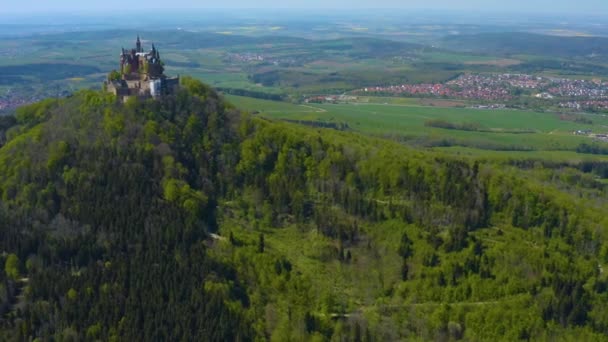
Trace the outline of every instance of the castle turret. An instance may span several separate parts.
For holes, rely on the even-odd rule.
[[[126,64],[127,60],[127,58],[124,47],[121,48],[120,63],[120,73],[123,74],[124,72],[124,65]]]

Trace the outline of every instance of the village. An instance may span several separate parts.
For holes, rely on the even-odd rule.
[[[515,99],[522,95],[528,95],[538,99],[545,100],[560,99],[559,106],[563,108],[593,110],[602,110],[608,108],[608,82],[596,80],[580,80],[530,75],[526,74],[464,74],[453,80],[444,83],[422,84],[407,84],[384,86],[375,86],[358,89],[351,93],[359,95],[369,95],[373,94],[399,96],[438,97],[482,101],[507,101]]]
[[[36,102],[51,97],[67,97],[72,92],[65,86],[57,85],[51,84],[53,85],[47,85],[43,87],[17,86],[10,88],[5,91],[0,93],[0,112],[12,110],[18,107]]]
[[[588,111],[601,111],[608,110],[608,100],[588,100],[584,101],[574,101],[560,102],[558,107],[562,108],[571,109],[579,111],[581,110]]]
[[[228,53],[223,56],[223,61],[227,63],[242,64],[246,64],[257,63],[265,65],[283,66],[284,67],[295,65],[300,65],[308,59],[305,57],[293,58],[295,57],[284,57],[280,58],[263,54],[256,53],[250,52],[244,52],[242,53]]]
[[[0,96],[0,111],[6,110],[19,107],[20,106],[25,105],[34,101],[36,101],[36,99],[32,99],[20,97],[16,97],[8,95],[4,96]]]
[[[584,129],[586,130],[579,130],[573,131],[573,134],[576,135],[581,136],[585,136],[601,142],[608,142],[608,134],[606,133],[592,133],[592,130],[588,129]]]

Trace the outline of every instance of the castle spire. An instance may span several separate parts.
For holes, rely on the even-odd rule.
[[[141,45],[140,37],[138,33],[136,43],[136,52],[143,52]]]

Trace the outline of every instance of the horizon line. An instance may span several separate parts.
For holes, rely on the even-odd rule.
[[[486,9],[482,8],[470,9],[466,8],[460,9],[417,7],[410,8],[404,7],[356,7],[345,9],[341,7],[211,7],[171,8],[158,7],[141,10],[136,8],[128,8],[121,11],[118,15],[133,13],[152,13],[161,12],[180,13],[229,11],[238,13],[245,11],[272,12],[280,11],[295,12],[299,12],[306,11],[310,12],[334,10],[341,11],[333,14],[337,16],[341,13],[352,13],[372,11],[384,12],[383,11],[406,13],[409,12],[453,13],[468,14],[473,15],[476,13],[492,13],[505,15],[514,14],[522,14],[546,16],[561,15],[590,15],[599,16],[608,15],[608,9],[602,10],[587,10],[574,12],[569,10],[557,10],[553,11],[539,10],[503,9]],[[19,15],[34,16],[63,14],[64,15],[87,14],[103,15],[112,14],[116,15],[116,11],[110,8],[88,9],[83,9],[73,10],[72,9],[50,9],[37,11],[27,10],[10,10],[1,12],[0,17],[5,16]]]

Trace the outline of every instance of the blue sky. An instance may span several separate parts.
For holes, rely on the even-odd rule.
[[[444,10],[491,11],[498,11],[548,13],[567,13],[574,14],[591,13],[595,14],[608,13],[608,0],[461,0],[314,0],[222,0],[218,1],[174,0],[153,0],[135,1],[113,0],[94,1],[72,0],[0,0],[0,15],[12,13],[53,12],[71,12],[116,11],[117,9],[130,10],[141,8],[141,3],[148,9],[170,9],[174,10],[187,9],[234,8],[292,8],[296,9],[347,8],[351,9],[374,8],[397,8],[417,10],[422,9]]]

